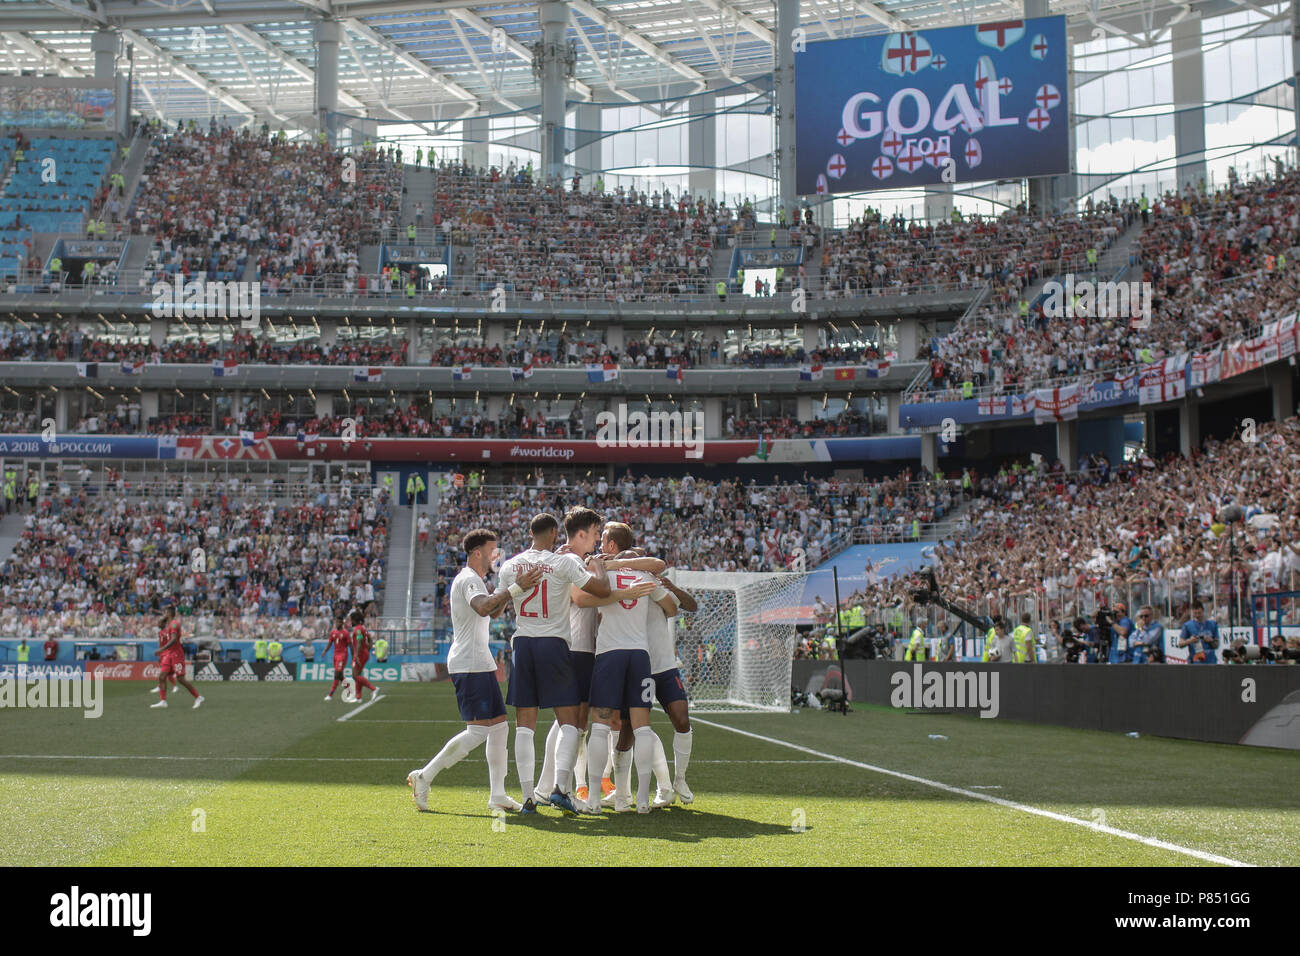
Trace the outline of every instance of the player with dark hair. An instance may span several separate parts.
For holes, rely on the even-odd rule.
[[[334,650],[333,659],[334,679],[332,686],[324,699],[330,702],[335,691],[343,679],[348,660],[349,652],[353,645],[352,632],[346,627],[343,612],[339,612],[335,615],[334,626],[329,632],[325,650],[327,654],[332,646]]]
[[[188,690],[194,698],[193,708],[197,709],[205,699],[185,677],[185,657],[181,642],[181,626],[174,606],[168,606],[164,611],[159,626],[158,648],[155,652],[160,658],[159,692],[162,698],[151,706],[151,708],[167,708],[168,679],[170,678]]]
[[[489,645],[489,618],[500,615],[512,597],[505,587],[489,594],[484,581],[498,553],[496,533],[481,527],[468,532],[463,540],[467,564],[454,578],[449,591],[453,638],[446,665],[454,686],[460,715],[466,723],[465,730],[453,737],[425,767],[410,772],[407,777],[417,809],[428,810],[429,787],[437,774],[463,759],[481,744],[486,744],[490,786],[489,808],[519,811],[523,807],[506,794],[505,783],[508,766],[507,740],[508,728],[505,705],[498,685],[496,664]],[[535,565],[521,572],[515,583],[522,589],[529,589],[541,582],[542,570]]]
[[[353,675],[356,686],[356,693],[359,700],[363,688],[368,688],[372,691],[371,702],[382,697],[380,690],[364,676],[364,667],[370,656],[370,650],[373,644],[373,637],[364,625],[365,611],[358,606],[351,613],[351,629],[353,644]]]
[[[578,556],[594,550],[602,520],[596,512],[584,508],[571,511],[564,521],[573,553],[558,554],[554,551],[560,524],[552,514],[537,514],[530,523],[531,547],[503,563],[498,580],[512,597],[517,628],[512,638],[513,667],[506,701],[516,709],[515,759],[522,790],[524,814],[537,812],[533,791],[536,758],[534,740],[538,708],[553,708],[562,728],[556,756],[556,785],[549,801],[570,813],[579,812],[571,797],[579,734],[577,727],[579,695],[570,654],[570,587],[575,587],[602,598],[611,592],[599,558],[590,572]],[[541,579],[529,589],[518,582],[521,576],[533,567],[541,568]]]

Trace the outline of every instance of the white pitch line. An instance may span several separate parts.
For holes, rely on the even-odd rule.
[[[299,757],[274,755],[262,756],[244,756],[232,755],[206,756],[105,755],[0,754],[0,760],[155,760],[178,761],[236,761],[325,762],[403,762],[427,760],[427,756],[410,757]],[[691,760],[692,764],[822,764],[838,762],[834,760],[731,760],[723,759],[705,760]],[[486,759],[470,757],[460,762],[468,763],[485,763]]]
[[[1252,864],[1186,847],[1112,827],[971,790],[953,786],[925,778],[818,751],[787,741],[754,733],[692,716],[692,721],[776,745],[785,747],[843,764],[894,777],[940,790],[1046,818],[1133,841],[1149,846],[1182,854],[1208,862],[1237,867],[1253,866]]]
[[[340,722],[345,721],[359,713],[365,710],[372,705],[379,699],[386,695],[379,697],[373,697],[337,719]]]

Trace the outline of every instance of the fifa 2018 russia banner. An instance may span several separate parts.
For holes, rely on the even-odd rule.
[[[1065,173],[1070,169],[1066,17],[1052,16],[799,44],[795,45],[796,121],[796,189],[801,194],[828,194]]]

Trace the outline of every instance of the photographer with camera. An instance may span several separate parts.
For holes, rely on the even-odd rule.
[[[1188,649],[1188,663],[1217,663],[1216,649],[1219,645],[1219,635],[1217,622],[1205,618],[1203,604],[1199,601],[1192,603],[1192,618],[1182,626],[1176,646]]]
[[[1115,605],[1114,613],[1115,619],[1112,628],[1112,636],[1107,659],[1109,663],[1129,663],[1135,660],[1132,646],[1134,642],[1136,629],[1133,621],[1128,616],[1126,603],[1120,602]]]
[[[1092,652],[1089,662],[1110,662],[1111,646],[1114,641],[1113,618],[1110,611],[1105,608],[1099,608],[1094,619],[1094,625],[1089,631],[1089,642],[1092,648]]]
[[[1068,629],[1063,635],[1064,647],[1067,663],[1090,663],[1095,661],[1094,643],[1096,628],[1090,626],[1086,618],[1081,616],[1074,619],[1072,631]]]
[[[1155,617],[1154,609],[1150,605],[1140,608],[1138,618],[1138,629],[1131,647],[1132,659],[1134,663],[1164,663],[1164,627]]]

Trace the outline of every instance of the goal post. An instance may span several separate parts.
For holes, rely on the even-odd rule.
[[[801,606],[807,573],[672,571],[672,581],[692,595],[700,606],[694,614],[682,613],[673,621],[673,633],[692,712],[788,712],[797,617]]]

